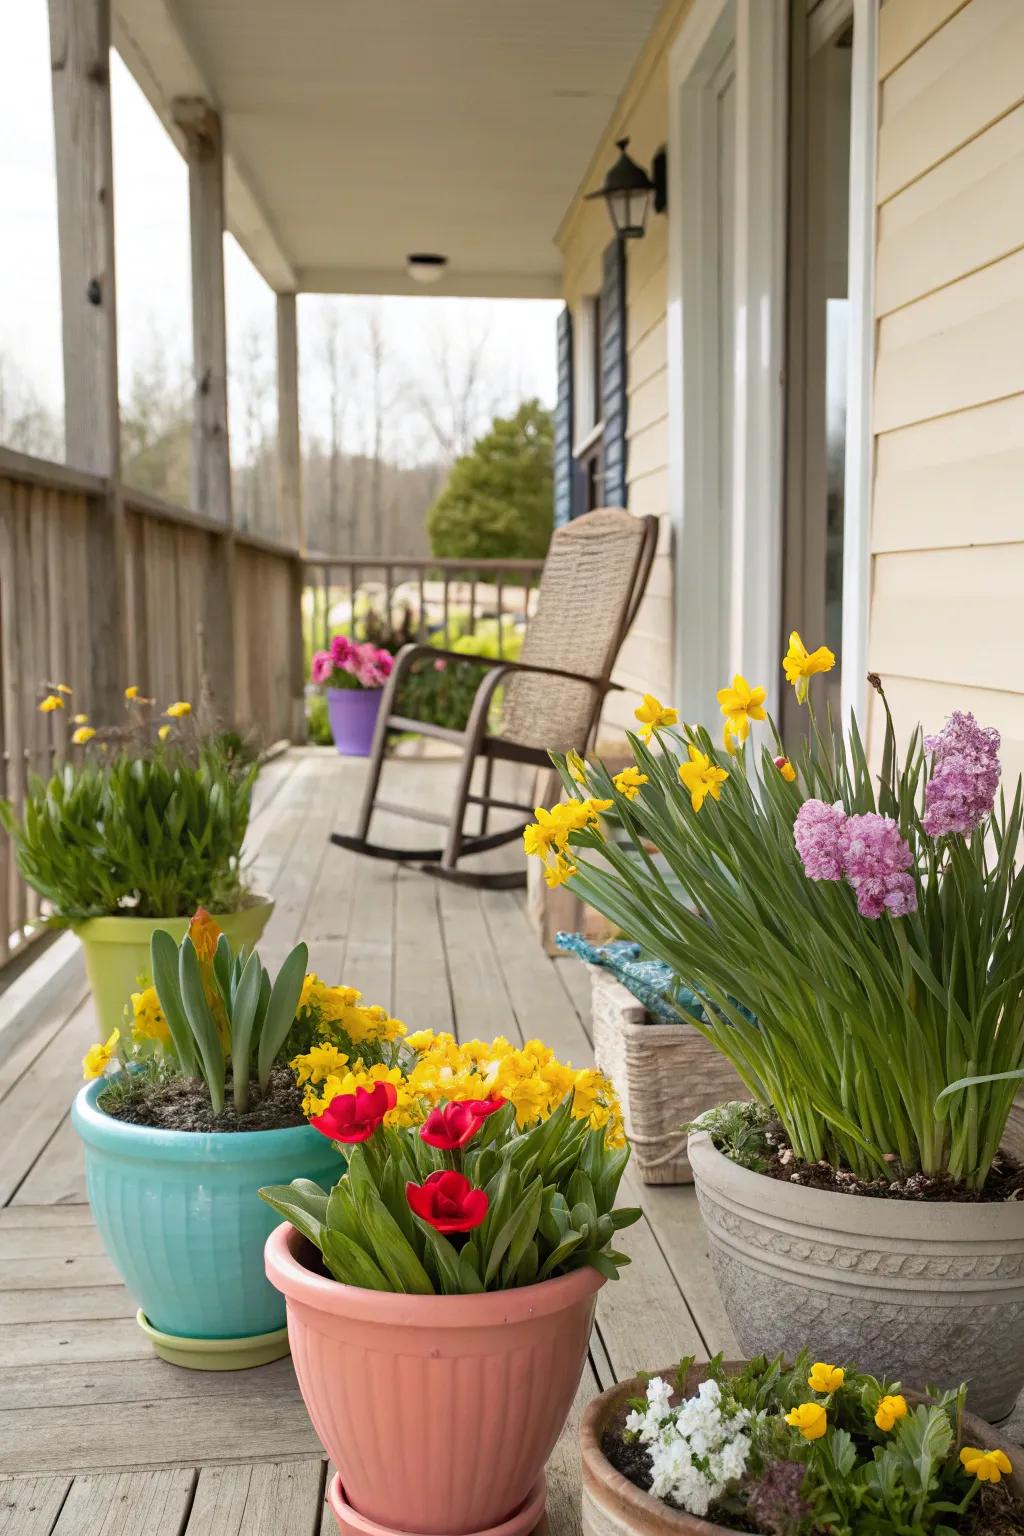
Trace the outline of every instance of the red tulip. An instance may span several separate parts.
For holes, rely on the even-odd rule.
[[[442,1233],[467,1232],[481,1225],[486,1217],[489,1203],[486,1191],[474,1187],[464,1175],[452,1170],[443,1170],[431,1174],[422,1185],[407,1182],[406,1191],[408,1203],[413,1213]]]
[[[339,1095],[332,1099],[322,1114],[311,1118],[310,1123],[331,1140],[346,1143],[364,1142],[370,1138],[385,1116],[397,1104],[397,1090],[391,1082],[377,1081],[371,1091],[360,1087],[350,1094]]]
[[[431,1110],[420,1130],[420,1136],[428,1145],[444,1150],[452,1150],[463,1147],[475,1136],[484,1120],[492,1113],[501,1108],[505,1102],[502,1098],[453,1102]]]

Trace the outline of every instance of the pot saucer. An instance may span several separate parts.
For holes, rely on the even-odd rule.
[[[346,1501],[339,1474],[336,1474],[329,1485],[328,1496],[341,1536],[450,1536],[450,1533],[436,1531],[426,1532],[411,1532],[405,1526],[401,1529],[380,1524],[358,1513]],[[546,1501],[546,1475],[542,1472],[523,1505],[506,1521],[478,1532],[465,1533],[465,1536],[529,1536],[542,1519]]]
[[[262,1334],[235,1338],[194,1338],[169,1334],[154,1328],[140,1308],[136,1319],[140,1328],[152,1344],[156,1354],[169,1363],[186,1369],[216,1371],[240,1370],[267,1364],[289,1354],[288,1327]]]

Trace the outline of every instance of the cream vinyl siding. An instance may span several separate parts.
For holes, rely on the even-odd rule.
[[[904,728],[919,718],[931,730],[954,708],[968,709],[1003,733],[1003,763],[1008,777],[1024,770],[1024,158],[1024,4],[1017,0],[886,0],[880,15],[880,116],[877,177],[878,229],[876,280],[877,345],[874,396],[875,470],[872,521],[872,587],[869,656]],[[877,743],[878,710],[871,723]]]
[[[646,235],[627,246],[627,472],[629,509],[636,515],[655,514],[661,521],[658,549],[644,602],[622,651],[615,678],[626,692],[611,695],[604,714],[603,733],[610,736],[635,723],[633,712],[643,692],[654,692],[667,703],[673,698],[673,580],[670,547],[668,464],[668,391],[666,334],[668,217],[650,211]],[[615,139],[629,134],[629,154],[646,167],[668,138],[668,50],[689,5],[672,0],[664,7],[614,118],[596,152],[581,193],[598,187],[616,154]],[[605,205],[577,198],[564,221],[559,239],[563,254],[563,293],[576,318],[585,299],[600,290],[602,254],[613,234]]]

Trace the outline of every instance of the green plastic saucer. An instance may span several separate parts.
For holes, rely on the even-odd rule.
[[[242,1370],[267,1364],[289,1354],[288,1327],[258,1335],[225,1339],[193,1338],[169,1334],[155,1329],[140,1308],[137,1313],[137,1324],[149,1340],[158,1356],[173,1365],[192,1370],[221,1371]]]

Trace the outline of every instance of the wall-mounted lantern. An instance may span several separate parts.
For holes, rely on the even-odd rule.
[[[616,141],[621,155],[609,171],[601,188],[587,195],[587,201],[602,197],[606,202],[613,225],[620,239],[642,238],[645,232],[647,219],[652,201],[655,212],[664,212],[667,206],[666,177],[666,152],[663,147],[654,155],[650,174],[627,154],[628,138]]]

